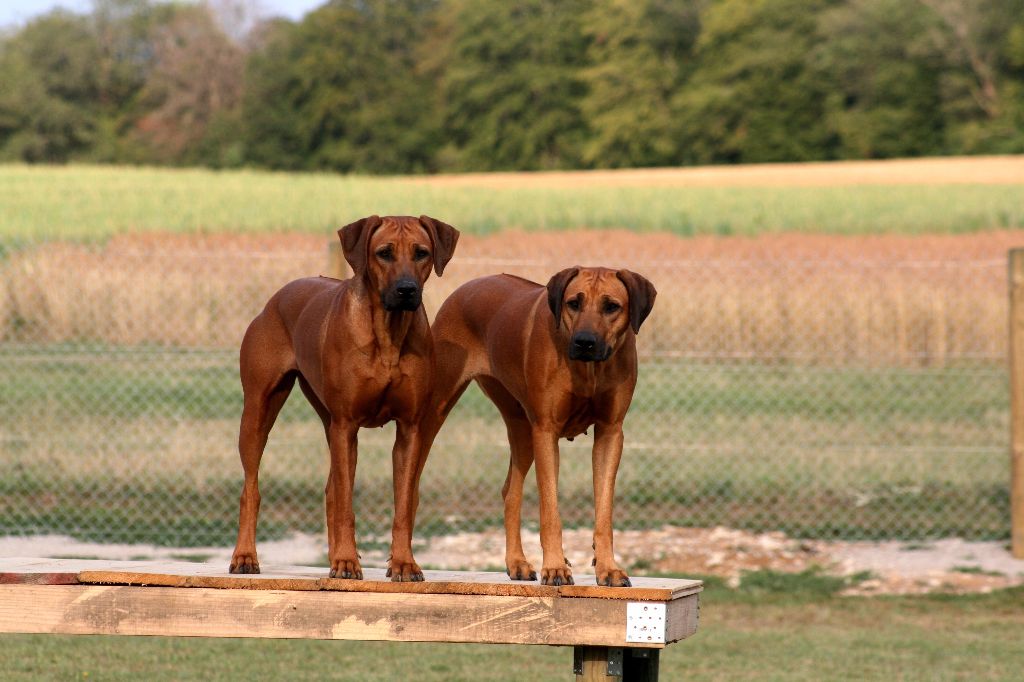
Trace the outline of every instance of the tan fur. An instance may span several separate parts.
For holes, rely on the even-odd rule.
[[[360,427],[376,427],[393,420],[398,424],[393,456],[395,507],[389,575],[395,580],[422,580],[422,572],[413,558],[411,541],[416,462],[421,445],[419,422],[432,390],[433,347],[426,315],[414,288],[420,291],[432,268],[440,275],[454,250],[459,234],[454,228],[428,217],[368,217],[339,230],[345,256],[355,275],[343,281],[323,277],[294,280],[275,294],[247,329],[239,354],[244,400],[238,447],[246,477],[240,501],[239,535],[230,565],[231,573],[259,573],[255,536],[259,508],[258,469],[270,431],[297,378],[301,389],[322,420],[330,451],[330,473],[325,491],[331,577],[363,578],[356,545],[352,497],[357,456],[357,432]],[[388,308],[389,302],[409,309]]]
[[[614,482],[623,446],[622,425],[637,379],[635,333],[652,307],[656,293],[648,281],[633,273],[602,268],[573,268],[554,275],[547,287],[517,277],[498,275],[474,280],[457,289],[440,308],[432,329],[435,351],[435,390],[420,430],[423,442],[417,476],[422,470],[430,445],[444,420],[470,381],[474,379],[499,409],[506,424],[511,450],[509,472],[502,492],[505,505],[506,563],[510,577],[519,580],[536,580],[536,572],[523,553],[520,534],[523,481],[533,462],[537,464],[543,560],[540,576],[542,584],[572,584],[573,578],[563,552],[557,493],[559,438],[574,437],[594,425],[593,473],[596,508],[594,542],[598,584],[629,586],[625,571],[615,563],[612,545],[612,509]],[[600,362],[569,359],[570,345],[581,333],[590,335],[608,356]]]

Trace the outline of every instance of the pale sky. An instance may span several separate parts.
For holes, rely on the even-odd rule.
[[[56,7],[61,7],[72,11],[81,12],[88,11],[92,5],[91,0],[0,0],[0,27],[23,24],[27,20],[35,16],[46,12]],[[310,10],[323,4],[328,0],[259,0],[259,5],[267,15],[285,16],[294,19],[298,19]]]

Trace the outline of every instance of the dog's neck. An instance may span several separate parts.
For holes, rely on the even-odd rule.
[[[368,287],[363,279],[359,278],[353,280],[351,295],[360,302],[354,309],[358,314],[367,315],[370,323],[367,327],[372,330],[372,339],[358,340],[360,350],[390,368],[397,366],[407,336],[417,311],[386,311],[381,304],[379,294]],[[376,300],[368,300],[375,296]],[[367,303],[362,305],[363,299]]]

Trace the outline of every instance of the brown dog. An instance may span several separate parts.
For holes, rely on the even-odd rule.
[[[460,233],[451,226],[429,217],[367,217],[338,231],[345,256],[355,276],[345,281],[324,277],[295,280],[276,293],[247,329],[241,348],[240,363],[244,402],[238,445],[246,479],[241,496],[238,540],[230,565],[231,573],[259,573],[254,537],[259,509],[258,468],[271,429],[297,378],[301,389],[322,420],[330,450],[330,473],[325,491],[331,577],[363,578],[356,546],[352,501],[358,429],[397,421],[397,437],[393,452],[395,509],[388,574],[396,581],[419,581],[424,578],[412,555],[411,538],[418,454],[420,449],[419,421],[432,392],[433,347],[427,318],[421,303],[421,291],[432,267],[440,276],[453,254]]]
[[[615,478],[623,446],[622,423],[631,401],[637,377],[635,335],[652,308],[657,292],[649,281],[631,271],[576,267],[555,274],[546,287],[514,276],[498,275],[474,280],[460,287],[443,304],[432,327],[436,360],[434,396],[421,428],[424,444],[417,470],[417,478],[438,428],[472,379],[499,408],[506,425],[511,448],[511,462],[503,489],[507,571],[513,580],[536,580],[536,573],[523,554],[520,533],[523,480],[535,460],[537,465],[543,556],[541,583],[553,585],[573,584],[572,574],[564,557],[557,493],[560,437],[572,438],[594,425],[593,469],[595,502],[594,548],[597,584],[629,587],[630,581],[613,557],[612,513]]]

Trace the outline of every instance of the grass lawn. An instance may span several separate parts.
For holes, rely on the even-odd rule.
[[[1024,184],[945,184],[923,177],[920,184],[883,185],[787,186],[700,185],[692,184],[647,185],[617,181],[630,173],[603,173],[600,179],[546,185],[537,183],[535,174],[518,184],[514,176],[495,187],[422,179],[186,169],[74,166],[65,167],[0,165],[0,234],[6,243],[42,239],[100,239],[123,232],[307,232],[323,234],[365,214],[432,214],[470,233],[489,233],[512,227],[535,230],[589,227],[671,232],[680,235],[751,235],[772,232],[797,232],[843,234],[900,234],[951,233],[1024,227]]]
[[[1019,680],[1024,663],[1020,634],[1024,626],[1024,588],[977,596],[954,596],[847,598],[833,596],[840,585],[836,579],[812,575],[790,576],[758,572],[748,576],[738,590],[731,590],[712,580],[702,599],[700,630],[692,639],[672,645],[662,654],[661,680],[811,680],[836,679],[877,680]],[[571,680],[572,653],[569,648],[265,640],[28,635],[0,636],[0,666],[5,680],[156,680],[202,679],[212,682],[237,679],[340,680],[388,680],[412,677],[419,680]]]

